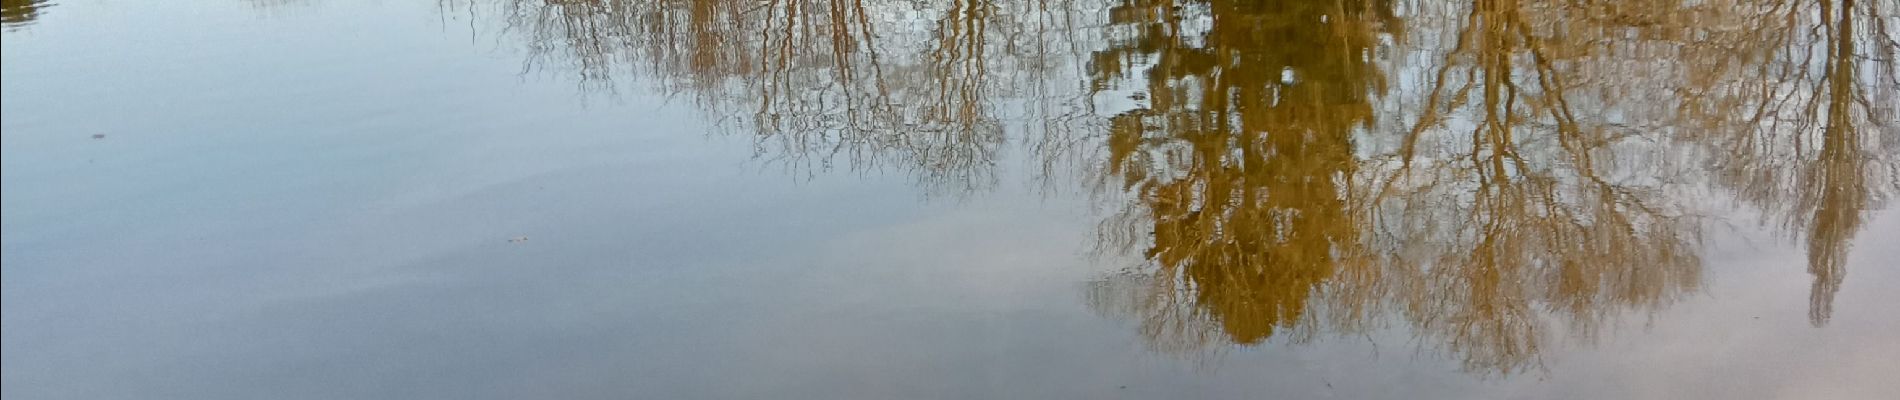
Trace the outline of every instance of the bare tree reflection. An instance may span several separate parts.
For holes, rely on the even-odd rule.
[[[1563,5],[1505,0],[1477,0],[1441,42],[1448,46],[1422,95],[1426,105],[1405,130],[1393,130],[1399,138],[1392,160],[1373,170],[1390,172],[1367,180],[1387,227],[1386,274],[1408,280],[1397,299],[1420,334],[1436,336],[1470,368],[1509,372],[1533,364],[1549,326],[1566,326],[1568,333],[1588,338],[1611,316],[1622,310],[1653,311],[1700,282],[1699,225],[1674,189],[1685,185],[1668,174],[1680,170],[1670,162],[1668,130],[1624,119],[1654,106],[1640,93],[1608,80],[1640,46],[1595,41],[1574,31],[1625,29],[1632,24],[1605,10],[1571,9]],[[1668,15],[1665,10],[1651,9],[1645,15]]]
[[[1689,104],[1718,106],[1694,109],[1690,115],[1708,129],[1695,135],[1715,156],[1716,185],[1736,194],[1742,202],[1762,211],[1789,232],[1796,232],[1807,245],[1808,270],[1813,277],[1810,318],[1816,326],[1825,324],[1832,314],[1834,298],[1844,277],[1849,246],[1867,214],[1900,186],[1896,179],[1895,144],[1900,141],[1893,106],[1897,90],[1895,54],[1900,43],[1886,25],[1894,18],[1891,2],[1846,0],[1779,0],[1747,2],[1735,20],[1745,29],[1724,37],[1720,46],[1696,55],[1698,72],[1684,91]]]
[[[1140,17],[1137,39],[1097,57],[1095,65],[1127,65],[1133,52],[1155,61],[1140,68],[1154,97],[1152,107],[1117,116],[1108,169],[1138,198],[1113,224],[1151,224],[1151,238],[1130,227],[1108,232],[1104,241],[1146,249],[1151,276],[1098,287],[1126,292],[1091,294],[1099,307],[1114,314],[1134,314],[1159,348],[1194,350],[1217,338],[1248,345],[1288,329],[1296,342],[1316,331],[1355,332],[1377,324],[1380,316],[1395,313],[1474,371],[1509,373],[1535,365],[1540,348],[1555,325],[1586,339],[1622,310],[1655,310],[1700,282],[1698,222],[1665,191],[1686,183],[1649,173],[1666,171],[1665,132],[1614,119],[1644,112],[1654,104],[1584,96],[1601,87],[1579,85],[1628,56],[1613,44],[1569,38],[1533,21],[1617,22],[1592,19],[1593,14],[1554,6],[1532,7],[1512,1],[1477,1],[1466,7],[1413,9],[1414,17],[1401,25],[1390,16],[1390,4],[1325,2],[1265,8],[1278,20],[1307,25],[1265,35],[1247,31],[1278,25],[1251,19],[1244,7],[1215,2],[1182,7],[1172,4],[1132,4],[1116,11]],[[1375,58],[1381,33],[1426,36],[1408,52],[1437,60],[1415,92],[1401,92],[1390,122],[1375,121],[1373,106],[1387,92]],[[1202,37],[1179,36],[1182,9],[1220,13]],[[1250,49],[1229,38],[1269,37],[1281,40]],[[1126,73],[1104,69],[1098,80]]]
[[[500,10],[531,54],[526,66],[570,73],[589,90],[614,91],[631,77],[691,102],[730,129],[754,138],[759,155],[800,170],[896,168],[930,186],[964,194],[991,186],[1010,138],[1020,138],[1048,174],[1060,163],[1080,164],[1101,192],[1119,201],[1100,229],[1103,250],[1139,254],[1145,264],[1094,283],[1087,299],[1101,313],[1132,319],[1153,348],[1199,356],[1225,347],[1368,331],[1396,322],[1476,372],[1507,374],[1534,368],[1553,339],[1589,340],[1628,314],[1650,314],[1698,287],[1703,271],[1701,240],[1714,197],[1734,198],[1805,239],[1813,282],[1811,318],[1818,326],[1829,319],[1851,242],[1867,214],[1900,185],[1895,158],[1896,47],[1891,2],[1860,0],[1469,0],[1455,3],[1390,0],[1120,0],[1098,16],[1087,3],[1020,0],[505,0]]]
[[[724,126],[753,136],[760,156],[806,172],[828,169],[840,160],[861,171],[891,166],[914,173],[922,183],[961,193],[990,185],[1007,121],[1049,118],[1046,102],[1031,101],[1048,93],[1048,70],[1069,57],[1054,56],[1070,29],[1048,9],[1068,2],[996,2],[992,0],[956,0],[935,4],[849,0],[673,0],[651,1],[599,0],[511,0],[503,11],[513,30],[527,33],[530,69],[563,65],[591,90],[613,90],[625,76],[649,77],[667,92],[690,97]],[[1007,107],[1005,102],[1045,107]]]

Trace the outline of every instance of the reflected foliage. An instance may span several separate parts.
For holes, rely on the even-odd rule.
[[[1704,229],[1750,214],[1807,245],[1813,324],[1828,322],[1854,235],[1896,189],[1896,48],[1893,2],[1858,0],[1470,0],[1442,2],[1395,0],[1113,0],[1105,4],[1050,0],[502,0],[461,6],[498,13],[529,54],[525,68],[569,74],[588,91],[613,92],[636,82],[692,103],[731,132],[754,138],[760,156],[811,173],[842,163],[855,170],[900,169],[929,186],[967,194],[996,184],[998,166],[1014,143],[1052,181],[1069,165],[1109,204],[1097,240],[1104,254],[1130,254],[1141,262],[1092,284],[1087,300],[1103,314],[1131,320],[1154,348],[1173,354],[1204,356],[1228,347],[1398,328],[1481,374],[1508,374],[1536,368],[1553,340],[1588,341],[1630,316],[1651,316],[1702,283]]]
[[[1581,116],[1606,113],[1575,101],[1568,81],[1581,79],[1551,65],[1615,60],[1553,59],[1554,40],[1528,26],[1528,11],[1509,4],[1480,2],[1447,17],[1451,21],[1394,21],[1392,4],[1323,2],[1266,7],[1223,4],[1159,5],[1159,9],[1220,12],[1202,38],[1139,38],[1160,55],[1144,70],[1157,94],[1154,109],[1195,109],[1189,124],[1165,111],[1160,123],[1123,122],[1111,140],[1110,173],[1123,178],[1138,199],[1131,209],[1153,223],[1147,256],[1155,264],[1144,290],[1095,297],[1130,296],[1119,313],[1136,313],[1149,332],[1186,335],[1154,339],[1166,348],[1199,349],[1211,338],[1251,344],[1290,328],[1295,342],[1314,330],[1353,332],[1368,328],[1382,315],[1396,314],[1476,370],[1510,372],[1532,366],[1549,326],[1562,325],[1586,337],[1616,310],[1655,308],[1699,282],[1695,224],[1660,194],[1669,182],[1607,177],[1627,172],[1613,160],[1649,147],[1612,123]],[[1403,106],[1375,114],[1390,94],[1378,55],[1380,38],[1423,43],[1405,52],[1434,61],[1433,73]],[[1216,54],[1229,65],[1187,73],[1170,73],[1172,52]],[[1107,237],[1138,244],[1142,230],[1131,227]],[[1177,82],[1214,83],[1201,93],[1181,93]],[[1154,12],[1161,25],[1199,17]],[[1180,96],[1202,100],[1185,108],[1169,103]],[[1219,326],[1224,336],[1197,332],[1195,326]],[[1423,22],[1437,23],[1409,33],[1399,28]],[[1179,50],[1181,43],[1198,43],[1213,49]],[[1274,27],[1301,33],[1256,33]],[[1150,36],[1179,29],[1142,29]],[[1252,7],[1259,15],[1230,11]],[[1105,69],[1097,75],[1129,75]]]
[[[0,23],[8,29],[13,29],[33,22],[42,13],[44,9],[52,5],[46,0],[0,0]]]
[[[1149,105],[1110,117],[1106,173],[1137,200],[1114,218],[1126,231],[1110,235],[1118,247],[1143,246],[1156,268],[1136,303],[1147,330],[1172,346],[1190,346],[1211,336],[1224,336],[1238,343],[1258,343],[1302,321],[1313,292],[1349,260],[1360,258],[1362,214],[1348,208],[1358,205],[1346,192],[1355,172],[1353,134],[1372,120],[1371,97],[1383,92],[1384,78],[1368,56],[1391,19],[1386,5],[1369,2],[1195,2],[1145,1],[1124,3],[1110,10],[1123,36],[1093,56],[1093,86],[1139,93]],[[1195,19],[1210,21],[1199,34],[1182,34]]]

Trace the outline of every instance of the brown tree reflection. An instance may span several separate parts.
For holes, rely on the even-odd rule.
[[[1621,9],[1574,8],[1554,3],[1480,0],[1459,11],[1464,15],[1432,41],[1445,48],[1420,95],[1423,106],[1404,129],[1392,129],[1397,146],[1367,182],[1379,215],[1391,217],[1385,224],[1383,273],[1403,280],[1387,284],[1400,292],[1389,296],[1420,334],[1435,337],[1470,369],[1509,372],[1535,364],[1542,342],[1559,333],[1587,340],[1619,311],[1652,311],[1700,283],[1699,226],[1670,148],[1669,129],[1643,120],[1656,99],[1641,87],[1614,82],[1629,60],[1648,50],[1640,38],[1617,43],[1593,40],[1607,32],[1641,28],[1645,22],[1627,20]],[[1639,15],[1668,16],[1668,9],[1644,9]]]
[[[1254,344],[1283,329],[1303,331],[1288,337],[1296,342],[1312,331],[1354,332],[1373,325],[1379,316],[1394,312],[1474,370],[1512,372],[1532,365],[1551,325],[1587,336],[1618,310],[1651,309],[1696,286],[1701,265],[1695,253],[1696,225],[1659,192],[1668,182],[1606,177],[1630,173],[1615,158],[1641,149],[1644,141],[1609,121],[1591,120],[1617,105],[1599,103],[1593,110],[1573,100],[1572,76],[1556,63],[1606,63],[1530,27],[1531,11],[1511,2],[1474,2],[1442,38],[1429,38],[1440,64],[1417,95],[1424,99],[1415,116],[1376,125],[1372,104],[1386,93],[1386,79],[1373,58],[1380,35],[1399,35],[1398,27],[1431,21],[1423,16],[1399,25],[1387,4],[1328,1],[1268,7],[1210,3],[1201,8],[1217,14],[1204,38],[1169,36],[1180,29],[1150,28],[1126,50],[1154,53],[1155,66],[1146,67],[1155,110],[1126,114],[1111,139],[1110,174],[1123,178],[1138,198],[1122,221],[1152,222],[1147,287],[1109,286],[1135,291],[1094,296],[1114,312],[1137,314],[1150,338],[1166,349],[1196,349],[1215,338]],[[1165,11],[1185,8],[1160,4],[1152,24],[1179,23]],[[1402,143],[1388,152],[1355,155],[1381,146],[1353,141]],[[1110,234],[1111,240],[1134,244],[1139,229]],[[1191,70],[1202,53],[1216,66]],[[1137,299],[1101,301],[1117,295]]]
[[[1349,260],[1361,259],[1361,217],[1346,192],[1355,171],[1352,134],[1373,118],[1370,98],[1383,90],[1384,78],[1368,57],[1384,24],[1392,20],[1383,4],[1364,2],[1141,2],[1124,3],[1109,11],[1130,34],[1093,56],[1095,87],[1118,88],[1145,94],[1150,106],[1111,117],[1106,172],[1135,197],[1135,203],[1111,220],[1109,239],[1116,247],[1143,246],[1155,269],[1129,294],[1102,294],[1139,297],[1118,303],[1142,320],[1143,330],[1157,345],[1190,350],[1220,336],[1238,343],[1258,343],[1305,320],[1312,293]],[[1212,20],[1203,34],[1183,34],[1187,22],[1204,16]]]
[[[732,131],[754,138],[760,156],[800,170],[896,168],[926,184],[964,194],[990,186],[1013,137],[1042,165],[1077,164],[1114,207],[1100,227],[1102,250],[1136,254],[1143,263],[1092,285],[1087,299],[1099,312],[1130,319],[1156,350],[1203,356],[1229,347],[1399,327],[1479,373],[1508,374],[1536,367],[1553,340],[1588,341],[1617,322],[1657,311],[1702,283],[1702,232],[1716,215],[1759,214],[1805,242],[1813,285],[1811,320],[1825,324],[1844,276],[1849,244],[1869,212],[1900,186],[1894,106],[1897,90],[1893,2],[1860,0],[1412,1],[1398,0],[1116,0],[1108,6],[1051,0],[504,0],[499,9],[530,51],[528,67],[570,73],[589,90],[611,91],[635,81],[692,102]]]
[[[1810,318],[1816,326],[1825,324],[1832,313],[1834,297],[1844,277],[1849,245],[1869,211],[1880,208],[1881,201],[1900,187],[1895,160],[1900,131],[1894,109],[1897,88],[1895,55],[1900,41],[1886,25],[1895,19],[1892,2],[1853,0],[1782,0],[1749,4],[1736,19],[1740,28],[1696,59],[1694,84],[1686,89],[1687,102],[1717,106],[1690,110],[1709,129],[1694,136],[1715,156],[1715,183],[1807,244],[1808,270],[1813,277]]]
[[[0,0],[0,23],[9,29],[28,24],[37,19],[42,11],[52,5],[45,0]]]
[[[1132,316],[1156,348],[1192,353],[1230,343],[1254,344],[1279,332],[1296,343],[1316,332],[1358,333],[1393,315],[1475,371],[1509,373],[1536,365],[1540,347],[1557,334],[1587,340],[1620,313],[1654,311],[1700,283],[1700,214],[1713,212],[1701,186],[1729,191],[1805,237],[1814,284],[1812,319],[1825,324],[1842,277],[1847,244],[1874,202],[1895,188],[1893,154],[1894,36],[1880,23],[1890,12],[1865,3],[1627,3],[1593,6],[1500,0],[1481,0],[1454,7],[1417,6],[1402,24],[1381,15],[1382,5],[1328,2],[1303,11],[1296,5],[1128,3],[1114,12],[1137,35],[1096,56],[1097,82],[1137,74],[1153,105],[1114,117],[1107,171],[1135,198],[1103,236],[1114,247],[1142,248],[1151,266],[1098,284],[1090,300],[1107,313]],[[1428,59],[1396,94],[1385,86],[1381,66]],[[1372,63],[1373,36],[1394,36],[1398,59]],[[1275,17],[1310,24],[1290,32],[1268,32],[1279,23],[1257,21],[1260,9]],[[1181,21],[1212,19],[1204,33],[1186,34]],[[1261,36],[1277,39],[1270,48],[1243,46]]]

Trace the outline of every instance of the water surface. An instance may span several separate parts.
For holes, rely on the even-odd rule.
[[[0,138],[3,394],[7,399],[934,398],[1369,398],[1885,399],[1900,391],[1899,283],[1900,218],[1887,210],[1900,185],[1896,10],[1892,2],[1859,0],[1547,1],[479,0],[96,2],[7,0],[0,8]]]

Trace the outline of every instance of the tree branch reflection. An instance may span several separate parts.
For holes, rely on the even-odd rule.
[[[530,50],[529,68],[558,67],[591,90],[612,90],[627,76],[693,102],[734,131],[754,138],[760,156],[806,171],[895,167],[934,187],[967,194],[995,184],[997,163],[1014,139],[1053,177],[1056,165],[1078,165],[1106,198],[1125,200],[1103,219],[1097,240],[1104,251],[1139,255],[1144,264],[1094,283],[1087,299],[1099,312],[1132,320],[1154,349],[1196,357],[1227,347],[1369,332],[1395,323],[1476,373],[1509,374],[1535,368],[1552,340],[1591,340],[1629,314],[1653,315],[1703,282],[1702,231],[1733,201],[1805,241],[1812,283],[1811,320],[1824,325],[1845,274],[1848,247],[1867,215],[1900,186],[1895,158],[1896,41],[1891,2],[1860,0],[1563,1],[1475,0],[1448,3],[1399,0],[1116,0],[1098,14],[1092,4],[1050,0],[506,0],[502,13]]]
[[[599,0],[512,0],[504,7],[512,28],[528,35],[529,69],[565,64],[589,90],[613,91],[622,75],[645,77],[669,93],[688,96],[725,126],[754,137],[758,155],[804,171],[826,170],[841,161],[860,171],[890,166],[913,173],[921,183],[957,192],[975,191],[993,183],[997,154],[1004,143],[1005,119],[1041,119],[1048,107],[1004,110],[1003,99],[1022,104],[1048,91],[1046,75],[1053,63],[1070,57],[1052,56],[1068,31],[1048,8],[1064,4],[958,0],[935,4],[850,0],[675,0],[653,1]]]

